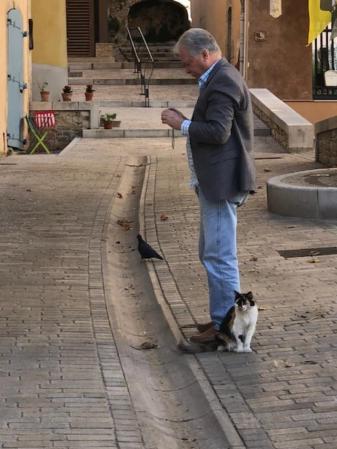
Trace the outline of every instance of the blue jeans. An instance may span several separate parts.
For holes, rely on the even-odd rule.
[[[229,309],[234,305],[235,299],[235,295],[234,291],[240,291],[240,283],[236,241],[237,213],[237,203],[242,204],[247,195],[243,194],[237,196],[229,201],[225,200],[217,202],[210,202],[204,196],[199,187],[197,191],[200,207],[200,227],[199,250],[199,258],[205,269],[207,274],[209,293],[209,304],[210,316],[215,329],[219,329],[222,321]]]

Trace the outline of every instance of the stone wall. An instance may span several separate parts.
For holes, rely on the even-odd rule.
[[[93,120],[96,118],[96,113],[93,106],[85,103],[73,102],[59,102],[51,103],[33,102],[31,105],[31,114],[35,111],[50,110],[54,112],[56,120],[56,127],[48,129],[48,134],[45,140],[49,149],[54,152],[58,152],[62,150],[76,137],[82,137],[82,129],[88,129],[92,127]],[[30,137],[28,144],[28,152],[35,144],[35,140]],[[40,147],[38,151],[42,151],[44,150]]]
[[[181,4],[172,0],[107,0],[108,8],[108,31],[109,41],[117,45],[125,43],[127,39],[126,26],[130,18],[130,26],[141,26],[146,35],[149,27],[156,31],[160,31],[160,27],[164,24],[169,25],[177,28],[176,34],[181,34],[181,30],[189,29],[189,25],[187,11]],[[142,15],[138,22],[134,16],[130,17],[129,14],[133,6],[138,3],[142,3],[139,10]],[[173,3],[172,8],[172,17],[167,13],[167,9],[171,9],[169,3]],[[141,10],[148,10],[145,16]],[[179,9],[181,14],[174,15]],[[180,26],[182,22],[183,27]]]
[[[316,144],[316,161],[330,167],[337,167],[337,117],[333,117],[317,123],[315,126]]]
[[[269,114],[260,109],[258,105],[255,102],[254,107],[254,113],[271,131],[271,133],[275,140],[284,148],[288,150],[288,136],[285,130],[281,128]]]
[[[109,40],[113,43],[117,44],[124,43],[127,37],[125,27],[127,24],[130,7],[139,2],[139,0],[108,0],[108,30]]]
[[[174,1],[170,1],[147,0],[135,4],[130,10],[128,21],[130,28],[140,27],[147,41],[151,43],[156,42],[165,42],[173,40],[176,41],[181,35],[185,31],[190,27],[188,16],[187,9],[179,3]]]

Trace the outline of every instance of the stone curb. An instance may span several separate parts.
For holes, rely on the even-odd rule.
[[[206,375],[202,366],[196,356],[186,354],[187,361],[200,387],[209,403],[210,407],[214,414],[220,426],[230,445],[229,449],[245,449],[245,446],[240,436],[232,422],[230,417],[222,406],[220,401]],[[178,344],[186,341],[171,310],[158,278],[154,262],[147,260],[146,265],[155,295],[171,330]],[[139,209],[139,229],[141,234],[146,238],[145,219],[145,201],[148,189],[150,175],[151,157],[148,157],[143,184],[140,200]],[[156,236],[156,242],[153,237],[150,241],[158,247],[160,246]],[[170,273],[169,268],[166,273]]]

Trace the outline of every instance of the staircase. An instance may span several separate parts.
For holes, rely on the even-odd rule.
[[[120,137],[172,137],[172,130],[161,123],[160,116],[162,108],[172,107],[179,108],[187,117],[191,116],[198,93],[198,87],[195,79],[186,73],[172,51],[172,43],[165,44],[150,44],[150,50],[155,61],[155,66],[150,83],[150,107],[145,108],[144,97],[141,92],[139,77],[134,68],[131,56],[131,48],[125,46],[115,58],[71,58],[69,62],[69,83],[73,90],[73,101],[84,102],[84,92],[86,84],[93,84],[95,92],[92,104],[98,111],[98,116],[105,113],[116,112],[121,124],[120,128],[108,130],[99,127],[97,122],[97,129],[83,129],[83,137],[105,138]],[[261,122],[256,120],[255,133],[259,135],[270,135],[270,130]],[[180,132],[175,132],[175,137],[181,137]]]

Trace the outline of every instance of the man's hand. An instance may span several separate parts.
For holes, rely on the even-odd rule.
[[[179,111],[173,108],[169,108],[164,110],[161,115],[161,119],[163,124],[166,124],[172,128],[178,130],[180,130],[182,122],[187,118]]]

